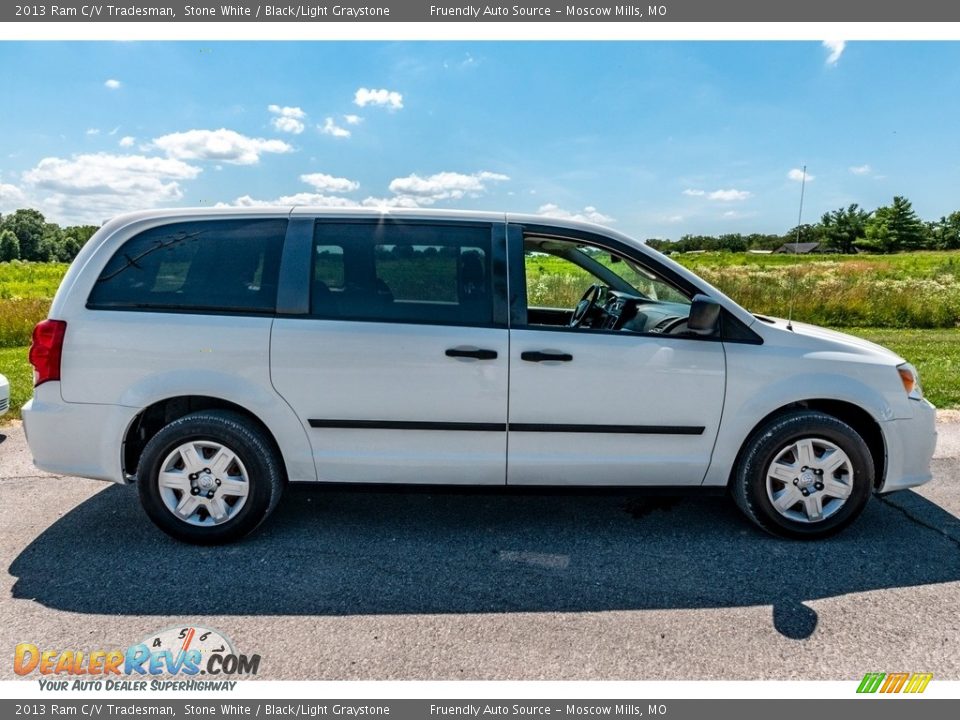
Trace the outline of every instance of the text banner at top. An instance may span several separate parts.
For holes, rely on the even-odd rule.
[[[28,4],[1,4],[0,22],[84,23],[89,22],[374,22],[718,22],[960,22],[960,4],[933,0],[846,0],[799,0],[779,3],[768,0],[655,0],[656,4],[638,3],[547,1],[503,4],[463,3],[441,4],[412,0],[374,2],[318,3],[210,2],[202,0],[164,4],[164,0],[121,0],[116,4],[96,4],[89,1],[63,0],[59,2],[36,2]]]

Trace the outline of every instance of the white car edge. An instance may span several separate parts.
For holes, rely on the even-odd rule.
[[[9,382],[3,374],[0,374],[0,415],[1,417],[9,411],[10,396],[10,389]]]

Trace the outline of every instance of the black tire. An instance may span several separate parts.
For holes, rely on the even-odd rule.
[[[871,454],[863,438],[849,425],[835,417],[816,411],[794,411],[777,416],[755,431],[745,444],[732,480],[731,493],[735,502],[751,521],[771,534],[798,539],[819,539],[835,534],[851,524],[862,512],[871,494],[874,485],[875,469]],[[822,520],[805,522],[785,517],[775,508],[768,495],[766,480],[767,469],[781,451],[793,443],[805,438],[826,440],[840,448],[849,458],[852,471],[850,495],[835,512]]]
[[[137,481],[141,503],[150,519],[162,530],[175,539],[198,545],[211,545],[233,542],[247,535],[257,528],[275,508],[282,494],[285,478],[282,463],[272,441],[262,429],[241,414],[229,411],[211,410],[193,413],[173,421],[157,432],[144,448],[138,466]],[[160,467],[169,454],[188,441],[212,441],[225,446],[235,453],[247,471],[249,488],[246,500],[235,516],[217,525],[197,526],[180,519],[164,504],[159,485]]]

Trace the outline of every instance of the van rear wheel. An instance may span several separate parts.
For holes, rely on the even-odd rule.
[[[845,528],[859,516],[870,496],[874,482],[875,470],[871,454],[864,440],[852,427],[835,417],[817,411],[798,411],[776,417],[756,431],[747,442],[733,479],[732,494],[739,507],[754,523],[770,533],[793,538],[815,539],[829,536]]]
[[[172,537],[185,542],[208,545],[231,542],[247,535],[263,522],[279,501],[283,487],[283,470],[277,453],[266,433],[242,415],[228,411],[202,411],[185,416],[166,425],[148,442],[142,454],[137,475],[140,499],[147,514],[157,526]]]

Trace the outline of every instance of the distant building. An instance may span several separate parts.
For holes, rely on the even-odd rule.
[[[774,251],[774,253],[781,254],[808,254],[819,251],[821,243],[817,242],[802,242],[800,243],[786,243]]]

